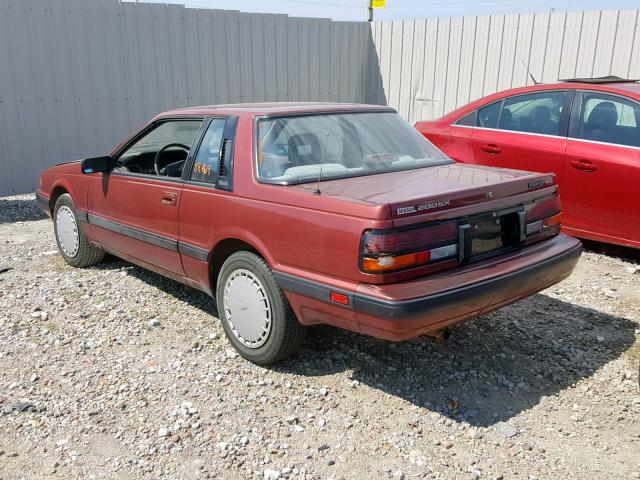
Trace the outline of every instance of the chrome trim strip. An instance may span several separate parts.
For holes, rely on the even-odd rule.
[[[470,126],[456,125],[452,124],[449,126],[460,128],[475,129],[489,131],[518,134],[533,136],[545,137],[550,138],[556,138],[565,139],[569,137],[557,135],[542,134],[530,132],[526,132],[513,130],[508,130],[493,128],[482,127],[476,126]]]
[[[568,137],[568,141],[569,140],[588,143],[592,144],[596,144],[616,147],[621,148],[627,148],[636,150],[640,150],[640,147],[605,142],[596,141],[584,139],[572,137]]]
[[[636,150],[640,150],[640,147],[618,144],[607,142],[603,142],[590,140],[567,136],[567,137],[555,135],[540,134],[529,132],[523,132],[519,131],[498,129],[494,129],[483,127],[471,126],[467,126],[451,124],[450,126],[453,127],[469,129],[475,129],[489,131],[493,131],[505,133],[520,134],[524,135],[545,137],[552,138],[557,138],[576,141],[610,146],[622,148],[628,148]]]

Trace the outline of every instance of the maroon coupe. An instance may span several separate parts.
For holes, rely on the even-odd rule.
[[[70,266],[85,267],[95,264],[108,252],[204,291],[216,298],[219,315],[230,343],[247,359],[263,365],[289,356],[301,343],[306,325],[324,323],[396,341],[434,332],[524,298],[569,276],[581,253],[580,242],[559,233],[560,207],[554,175],[454,163],[388,107],[332,104],[254,104],[189,108],[161,114],[105,156],[55,166],[43,172],[37,198],[53,220],[60,253]]]

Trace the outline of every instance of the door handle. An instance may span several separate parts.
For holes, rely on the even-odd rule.
[[[497,154],[501,153],[501,150],[497,145],[493,144],[483,144],[485,145],[481,145],[480,149],[485,152],[488,153],[493,154]]]
[[[581,160],[574,160],[569,163],[575,168],[582,171],[591,172],[597,170],[598,166],[589,160],[583,159],[579,159]]]
[[[164,191],[166,192],[162,192],[162,196],[161,203],[165,205],[176,205],[177,203],[178,194],[174,192],[168,192]]]

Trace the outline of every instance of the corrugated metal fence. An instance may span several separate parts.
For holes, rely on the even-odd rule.
[[[468,102],[497,91],[532,83],[523,64],[527,65],[538,81],[554,82],[561,78],[568,78],[612,75],[640,78],[640,39],[639,10],[606,11],[467,17],[385,22],[375,23],[372,27],[374,40],[380,60],[381,77],[388,102],[410,121],[436,118]]]
[[[45,167],[59,162],[101,154],[113,146],[133,129],[158,113],[176,107],[207,104],[259,101],[322,101],[367,102],[363,92],[373,92],[382,82],[375,80],[377,64],[369,26],[363,22],[334,22],[322,19],[291,18],[285,15],[246,14],[232,11],[187,8],[177,5],[120,2],[115,0],[0,0],[0,196],[37,189],[38,174]],[[373,96],[384,102],[384,93],[378,93]]]
[[[613,74],[640,77],[640,31],[638,10],[472,17],[372,23],[293,18],[284,15],[254,14],[147,3],[121,3],[117,0],[0,0],[0,195],[35,190],[40,170],[54,163],[101,154],[136,127],[163,110],[190,105],[257,101],[334,101],[391,104],[409,121],[434,118],[471,100],[499,90],[530,83],[523,60],[539,80],[550,81],[565,77]]]

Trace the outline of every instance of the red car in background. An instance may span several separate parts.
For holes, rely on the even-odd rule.
[[[460,162],[530,171],[554,173],[562,195],[563,218],[562,227],[565,232],[575,237],[640,248],[640,83],[611,76],[595,79],[566,80],[556,84],[538,85],[504,91],[478,100],[456,110],[435,121],[417,122],[416,128],[451,158]]]

